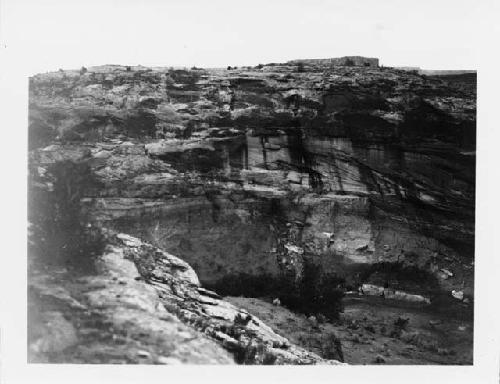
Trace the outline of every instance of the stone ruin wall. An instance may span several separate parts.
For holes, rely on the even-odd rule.
[[[288,62],[291,64],[296,64],[300,63],[312,65],[339,66],[360,66],[379,67],[379,58],[370,58],[359,56],[346,56],[338,58],[316,59],[303,59],[295,60]]]

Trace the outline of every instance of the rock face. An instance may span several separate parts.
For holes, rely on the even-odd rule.
[[[346,66],[307,60],[301,69],[294,63],[232,69],[185,69],[106,66],[89,68],[86,72],[68,71],[38,75],[30,79],[29,133],[30,192],[53,189],[50,167],[69,161],[86,165],[97,184],[81,187],[81,205],[94,225],[134,236],[189,263],[178,271],[179,287],[187,293],[172,293],[170,288],[154,279],[149,281],[147,290],[162,297],[161,301],[187,325],[205,318],[201,312],[221,321],[201,329],[224,346],[235,345],[235,338],[223,330],[238,316],[245,315],[196,289],[195,276],[204,284],[213,284],[227,275],[247,274],[280,276],[286,271],[300,277],[305,262],[312,262],[343,277],[353,291],[363,284],[386,287],[395,299],[417,295],[427,298],[454,290],[463,292],[465,301],[473,298],[475,166],[475,76],[467,73],[467,80],[428,77],[396,69],[371,66]],[[424,273],[438,283],[424,286],[413,283],[405,274],[387,276],[371,266],[396,265]],[[278,351],[270,351],[278,362],[313,361],[301,352],[281,346],[279,337],[266,335]],[[264,324],[248,322],[261,330],[251,340],[263,341]],[[194,312],[177,297],[190,298],[197,306]],[[130,255],[143,279],[143,268],[132,250]],[[179,282],[190,280],[189,290]],[[101,300],[97,292],[93,300]]]

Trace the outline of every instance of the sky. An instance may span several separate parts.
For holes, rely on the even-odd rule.
[[[388,66],[415,66],[427,69],[476,69],[478,62],[476,44],[484,16],[494,2],[486,0],[299,0],[32,0],[1,0],[0,35],[3,51],[20,57],[19,64],[29,73],[107,64],[158,66],[215,67],[236,66],[285,61],[300,58],[323,58],[350,55],[359,55],[380,58],[380,64]]]

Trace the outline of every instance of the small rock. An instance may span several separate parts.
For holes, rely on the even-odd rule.
[[[264,144],[264,148],[270,150],[280,150],[281,148],[282,147],[278,144],[276,144],[267,142],[265,143]]]
[[[298,172],[294,171],[292,171],[288,173],[287,177],[287,181],[291,183],[301,184],[301,176]]]
[[[272,304],[276,306],[280,306],[281,304],[281,302],[279,298],[275,298],[272,302]]]
[[[301,255],[304,253],[304,249],[295,245],[294,245],[290,243],[286,243],[284,246],[287,250],[288,252],[292,253],[296,253],[300,255]]]
[[[137,356],[138,356],[142,358],[147,358],[151,357],[151,354],[148,352],[143,350],[139,350],[138,352],[137,350]]]
[[[435,326],[443,323],[442,322],[441,320],[429,320],[429,324],[432,326]]]
[[[471,302],[470,301],[468,298],[464,298],[463,301],[463,303],[467,304]]]
[[[458,326],[458,330],[460,331],[464,331],[468,328],[465,326]]]
[[[442,273],[449,277],[453,277],[455,275],[452,272],[448,270],[443,268],[443,269],[440,270]]]
[[[459,300],[463,300],[464,296],[464,295],[463,291],[460,291],[452,290],[451,295],[455,298]]]
[[[447,274],[441,271],[438,271],[436,274],[439,279],[444,280],[448,279],[450,277]]]
[[[171,357],[159,356],[157,360],[157,361],[159,364],[172,365],[179,365],[183,363],[179,360],[179,359]]]

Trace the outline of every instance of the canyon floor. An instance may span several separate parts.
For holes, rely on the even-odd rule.
[[[443,314],[395,301],[389,303],[385,300],[373,297],[354,296],[344,299],[345,310],[338,321],[319,323],[302,314],[297,314],[283,307],[273,305],[270,300],[238,297],[228,297],[227,300],[258,316],[277,332],[296,344],[320,354],[325,353],[325,343],[328,347],[328,336],[332,334],[341,341],[343,355],[345,363],[358,365],[375,364],[405,365],[446,364],[472,364],[473,322],[469,311],[459,308],[460,315]],[[408,319],[408,323],[404,330],[398,331],[394,324],[399,318]]]

